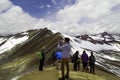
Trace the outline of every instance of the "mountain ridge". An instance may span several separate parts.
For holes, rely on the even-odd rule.
[[[111,39],[111,40],[105,37],[107,40],[108,41],[104,40],[104,37],[98,36],[102,34],[96,35],[85,35],[85,36],[84,40],[81,36],[77,37],[79,36],[74,37],[59,33],[60,32],[55,33],[50,30],[46,28],[42,29],[39,29],[29,30],[25,32],[18,33],[14,35],[10,36],[6,36],[4,37],[8,39],[4,39],[3,37],[0,37],[0,52],[2,49],[1,50],[2,46],[4,51],[4,49],[3,45],[4,45],[9,42],[8,46],[9,45],[11,45],[14,47],[9,48],[4,52],[0,54],[0,75],[2,76],[1,79],[9,80],[13,78],[15,76],[22,74],[28,70],[28,72],[31,68],[29,67],[36,66],[39,62],[39,60],[37,58],[36,52],[43,47],[46,47],[46,57],[45,64],[48,65],[52,64],[54,61],[54,53],[57,48],[57,44],[59,39],[62,37],[69,37],[71,40],[72,51],[71,55],[73,55],[77,49],[80,53],[80,56],[83,50],[86,50],[89,55],[90,51],[93,51],[97,59],[97,60],[96,64],[103,69],[109,72],[119,76],[119,68],[120,66],[117,64],[120,64],[120,38],[119,34],[117,35],[113,35],[111,36],[116,36],[115,40]],[[22,42],[16,43],[18,44],[12,45],[15,43],[20,40]],[[23,37],[26,37],[25,40],[22,40]],[[104,42],[98,42],[98,39],[102,41]],[[12,72],[10,73],[8,75],[8,72]],[[109,66],[114,66],[112,67]],[[6,46],[5,47],[6,49]]]

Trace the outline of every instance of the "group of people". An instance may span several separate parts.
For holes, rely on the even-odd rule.
[[[61,64],[61,68],[60,66],[61,70],[62,76],[60,79],[61,80],[65,80],[65,78],[69,78],[69,66],[70,54],[71,48],[70,43],[70,39],[68,38],[64,38],[63,42],[59,41],[58,44],[58,51],[56,52],[57,62],[57,64],[60,60]],[[39,71],[43,71],[44,62],[45,58],[45,54],[44,56],[45,52],[45,48],[43,48],[43,49],[37,52],[38,57],[40,61],[39,70]],[[65,75],[65,72],[65,65],[67,70]],[[58,67],[58,64],[57,65]]]
[[[60,40],[58,43],[58,49],[55,54],[56,58],[57,58],[56,62],[56,66],[58,66],[55,68],[59,69],[58,62],[62,63],[61,64],[61,66],[60,67],[62,76],[61,77],[59,80],[65,80],[67,78],[68,80],[69,76],[69,70],[70,72],[69,63],[71,58],[70,53],[71,50],[70,39],[66,37],[62,42]],[[83,51],[83,55],[82,53],[81,58],[83,65],[83,71],[87,70],[85,71],[87,71],[88,65],[88,60],[89,62],[90,68],[90,72],[93,72],[94,74],[94,69],[95,59],[95,55],[94,57],[93,52],[91,52],[91,56],[89,58],[88,55],[87,56],[86,51]],[[73,68],[75,71],[80,70],[80,58],[78,57],[79,53],[77,50],[73,56],[74,67]],[[42,51],[38,51],[37,53],[39,57],[40,60],[39,71],[42,71],[43,69],[44,62],[45,58],[44,53],[45,53],[45,49],[43,47]],[[65,65],[66,67],[66,75],[65,72]]]
[[[83,52],[82,54],[81,57],[79,57],[79,51],[76,51],[75,54],[73,55],[73,63],[74,63],[74,67],[73,68],[76,71],[80,70],[80,61],[82,61],[83,69],[82,70],[84,72],[84,71],[87,72],[89,70],[90,73],[94,73],[95,71],[94,71],[95,61],[97,61],[95,60],[95,56],[93,55],[93,52],[91,52],[91,55],[88,57],[88,55],[85,50]],[[81,59],[81,60],[80,60]],[[90,68],[90,69],[89,69]]]

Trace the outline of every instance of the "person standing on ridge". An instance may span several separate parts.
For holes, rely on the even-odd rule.
[[[69,79],[69,64],[70,54],[71,48],[70,43],[70,39],[68,38],[64,38],[63,46],[59,40],[58,46],[58,50],[59,48],[62,52],[62,57],[61,64],[61,68],[62,78],[61,76],[60,80],[65,80],[65,78]],[[64,75],[65,71],[65,67],[64,69],[65,66],[66,64],[66,68],[67,70],[66,75]]]
[[[39,67],[39,71],[43,71],[44,62],[45,58],[45,48],[42,48],[42,50],[38,51],[37,54],[40,62]]]
[[[95,62],[96,60],[94,54],[93,56],[93,52],[91,52],[91,54],[89,58],[90,71],[90,73],[93,73],[93,75],[95,71],[94,68]]]
[[[86,71],[87,73],[88,69],[88,61],[89,59],[87,54],[85,50],[84,50],[82,55],[81,56],[83,67],[83,72]]]
[[[58,64],[60,61],[61,63],[62,54],[61,50],[58,49],[55,53],[56,60],[55,65],[56,63],[56,69],[59,69]]]
[[[74,71],[78,71],[80,68],[80,58],[78,57],[79,53],[79,51],[76,51],[74,55],[73,56],[73,60],[74,68],[73,66]]]

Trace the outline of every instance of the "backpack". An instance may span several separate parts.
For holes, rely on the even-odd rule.
[[[90,56],[90,62],[94,63],[95,61],[95,56]]]
[[[35,54],[37,54],[39,59],[43,59],[42,52],[38,52]]]

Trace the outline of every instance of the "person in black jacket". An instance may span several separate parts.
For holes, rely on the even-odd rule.
[[[73,56],[74,68],[73,66],[74,71],[78,71],[80,68],[80,60],[78,56],[79,52],[80,51],[76,51],[74,55]]]
[[[94,71],[95,62],[96,60],[94,54],[93,56],[93,52],[91,52],[91,54],[89,58],[90,71],[90,73],[93,73],[94,75],[95,69]]]
[[[42,58],[40,59],[39,70],[39,71],[43,71],[44,62],[45,58],[45,48],[42,48],[41,53]]]

